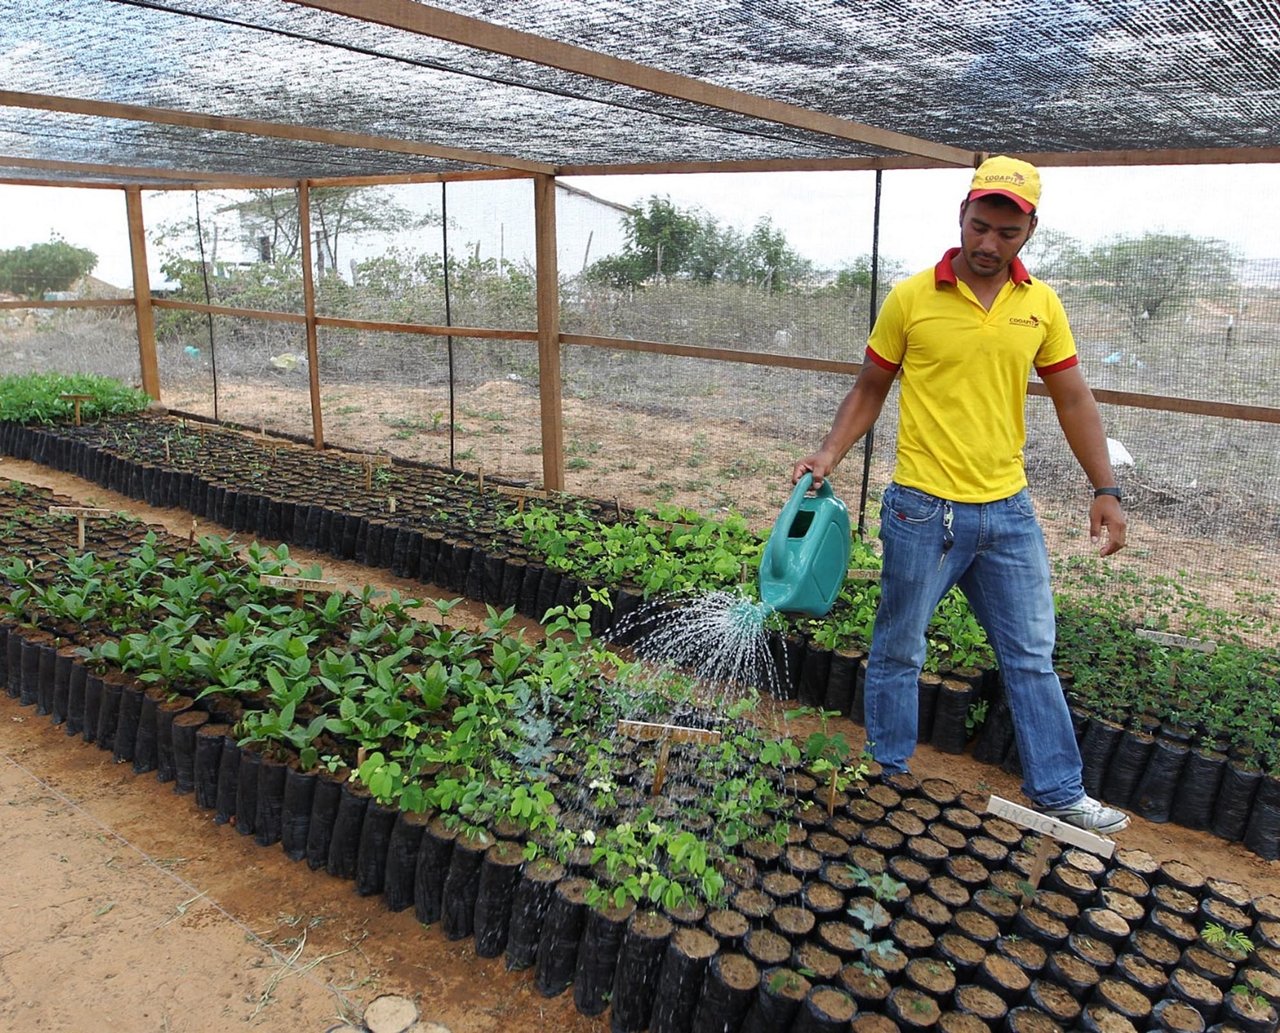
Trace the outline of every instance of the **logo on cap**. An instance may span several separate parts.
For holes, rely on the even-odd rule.
[[[1023,212],[1032,213],[1038,207],[1041,190],[1038,170],[1029,163],[1005,156],[995,156],[984,161],[975,171],[967,199],[972,200],[995,194],[1010,198]]]

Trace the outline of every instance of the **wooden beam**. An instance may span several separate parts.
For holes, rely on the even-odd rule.
[[[827,158],[785,158],[615,164],[576,164],[559,166],[556,171],[559,176],[661,175],[781,172],[905,170],[956,168],[952,162],[909,155]],[[137,166],[117,166],[0,156],[0,166],[121,176],[137,179],[153,176],[159,181],[134,183],[0,176],[1,185],[115,190],[134,184],[145,190],[222,189],[291,189],[297,182],[291,178],[246,176],[242,174],[159,169]],[[1280,148],[1179,149],[1084,152],[1051,152],[1021,153],[1016,156],[1042,167],[1151,167],[1177,165],[1280,164]],[[313,188],[368,186],[528,178],[527,172],[497,168],[456,172],[385,174],[311,178]]]
[[[562,176],[586,176],[768,172],[907,170],[955,167],[954,163],[913,155],[888,155],[863,157],[746,159],[723,161],[704,161],[561,165],[556,172]],[[1173,165],[1280,164],[1280,148],[1213,148],[1209,149],[1172,149],[1084,152],[1019,152],[1015,156],[1042,167],[1151,167]]]
[[[305,180],[298,182],[299,230],[301,253],[305,325],[310,402],[312,415],[314,447],[318,450],[324,449],[324,441],[319,376],[318,345],[310,220],[309,183]]]
[[[596,164],[562,165],[557,170],[560,176],[651,175],[684,174],[886,170],[897,169],[956,169],[955,163],[911,155],[890,155],[861,157],[744,159],[712,161],[658,162],[602,165]]]
[[[1086,152],[1042,152],[1020,153],[1014,155],[1040,167],[1088,167],[1247,164],[1269,164],[1280,163],[1280,147],[1239,147],[1226,148],[1121,150]]]
[[[535,341],[540,338],[537,330],[518,330],[498,328],[487,328],[398,323],[324,316],[316,316],[317,325],[339,329],[366,330],[380,332],[407,333],[435,336],[450,336],[464,338]]]
[[[738,363],[777,368],[855,376],[861,368],[861,363],[812,357],[589,335],[560,333],[560,344],[629,352]],[[1280,407],[1263,406],[1145,394],[1096,388],[1092,390],[1097,403],[1186,415],[1197,415],[1267,424],[1280,424]],[[537,331],[495,328],[453,327],[350,319],[316,315],[316,325],[342,329],[486,339],[538,341],[541,359],[543,340]],[[304,314],[246,309],[158,298],[152,300],[153,308],[184,310],[238,318],[305,324]],[[0,309],[121,307],[134,304],[132,299],[95,299],[75,301],[1,301]],[[1044,385],[1034,381],[1027,386],[1030,396],[1049,397]]]
[[[127,307],[133,307],[135,303],[133,298],[118,298],[116,299],[29,300],[8,300],[0,301],[0,310],[9,309],[53,309],[57,308],[80,309]]]
[[[363,176],[315,177],[310,180],[313,189],[415,184],[476,181],[501,181],[530,178],[530,174],[522,171],[497,168],[456,172],[367,175]]]
[[[295,180],[279,177],[247,176],[242,174],[106,164],[23,158],[0,155],[0,167],[11,167],[70,172],[91,175],[97,174],[136,179],[179,180],[178,188],[206,187],[215,184],[220,188],[267,188],[272,187],[293,188]],[[143,183],[116,183],[95,183],[101,188],[116,189],[136,185],[142,189],[173,189],[175,184],[168,183],[153,187]],[[48,185],[59,185],[59,180]]]
[[[326,144],[333,146],[399,153],[445,160],[518,169],[532,173],[551,173],[553,166],[516,157],[343,131],[168,109],[5,90],[0,90],[0,106],[70,113],[98,117],[183,126],[193,128]]]
[[[560,319],[557,253],[555,177],[539,175],[534,182],[536,275],[536,305],[538,325],[539,383],[544,488],[554,491],[564,491],[564,464]]]
[[[967,150],[861,124],[846,119],[636,63],[465,16],[411,0],[289,0],[297,4],[552,67],[721,110],[889,150],[922,155],[967,167],[972,165],[973,151]]]
[[[860,363],[801,356],[710,347],[695,346],[588,335],[561,334],[562,343],[615,350],[732,362],[808,371],[856,375],[862,367]]]
[[[154,298],[152,304],[156,308],[178,310],[238,318],[304,324],[307,318],[301,313],[249,309],[164,298]]]
[[[160,385],[156,349],[155,328],[149,277],[143,212],[140,187],[128,187],[125,192],[133,281],[134,301],[139,349],[142,389],[156,401],[160,400]]]
[[[1188,415],[1197,415],[1273,424],[1280,424],[1280,408],[1145,394],[1139,393],[1093,388],[1092,392],[1096,401],[1101,404],[1112,404],[1126,407]],[[1048,397],[1048,391],[1042,383],[1032,382],[1028,388],[1029,394],[1040,397]]]

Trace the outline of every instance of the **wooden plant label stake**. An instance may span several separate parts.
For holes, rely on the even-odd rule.
[[[194,545],[196,534],[197,523],[198,523],[196,518],[192,518],[191,525],[189,532],[188,539],[189,545]]]
[[[77,546],[80,551],[84,551],[86,538],[85,527],[87,519],[104,519],[113,516],[112,510],[101,508],[51,505],[48,510],[49,515],[63,515],[74,516],[77,521]]]
[[[304,606],[304,593],[308,591],[321,592],[332,592],[337,591],[337,582],[332,580],[311,579],[279,575],[260,575],[259,582],[266,587],[272,587],[294,591],[294,598],[295,608],[300,609]]]
[[[389,496],[387,504],[389,513],[393,515],[396,511],[397,502],[395,496]]]
[[[868,568],[866,569],[852,569],[846,572],[846,578],[854,580],[878,580],[881,576],[881,570]]]
[[[654,797],[659,796],[664,785],[665,781],[671,743],[670,738],[662,738],[661,743],[656,761],[651,793]]]
[[[170,440],[168,436],[164,437],[165,457],[166,463],[171,463],[171,457]]]
[[[656,764],[651,796],[659,796],[665,781],[671,743],[676,742],[692,743],[700,745],[715,745],[721,741],[721,732],[677,725],[627,720],[619,720],[617,727],[618,732],[641,741],[661,741]]]
[[[1141,637],[1162,645],[1185,648],[1194,650],[1209,654],[1213,653],[1217,647],[1216,641],[1211,640],[1194,638],[1145,628],[1135,628],[1135,634]]]
[[[94,396],[89,394],[75,394],[69,393],[59,395],[61,400],[72,402],[74,407],[74,426],[81,426],[81,406],[83,402],[93,400]]]
[[[1040,842],[1028,880],[1033,895],[1037,888],[1047,866],[1049,854],[1052,848],[1050,837],[1060,840],[1105,858],[1111,858],[1117,846],[1113,840],[1087,831],[993,795],[989,799],[987,813],[995,815],[1038,834]],[[1029,901],[1031,895],[1024,893],[1023,902]]]
[[[523,500],[531,498],[541,500],[545,500],[550,497],[550,493],[544,490],[500,484],[493,487],[498,494]]]
[[[1033,858],[1032,866],[1027,881],[1027,885],[1022,894],[1021,902],[1025,905],[1032,901],[1047,868],[1050,855],[1053,848],[1053,841],[1051,836],[1041,834],[1038,838],[1038,846]]]
[[[517,498],[516,511],[519,515],[523,513],[528,499],[532,498],[544,500],[550,498],[550,493],[542,490],[498,484],[494,489],[499,495]]]

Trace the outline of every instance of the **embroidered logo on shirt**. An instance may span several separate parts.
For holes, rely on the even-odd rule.
[[[1010,317],[1009,322],[1010,324],[1030,327],[1034,328],[1038,328],[1040,324],[1039,318],[1035,315],[1031,315],[1025,318],[1015,317]]]

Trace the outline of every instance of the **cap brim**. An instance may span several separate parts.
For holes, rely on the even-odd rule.
[[[971,191],[967,197],[970,201],[993,195],[1002,196],[1014,202],[1020,210],[1027,214],[1035,212],[1035,206],[1020,196],[1009,191],[994,189]]]

